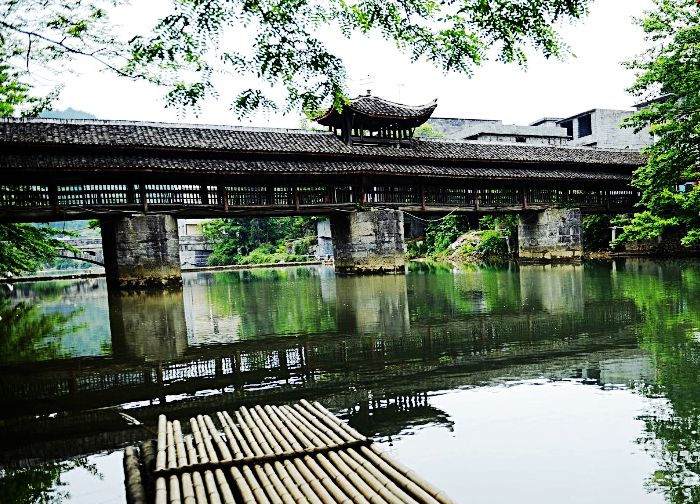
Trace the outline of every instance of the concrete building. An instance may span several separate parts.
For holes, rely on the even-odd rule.
[[[435,129],[439,131],[447,138],[469,140],[480,142],[511,143],[520,143],[561,146],[566,145],[570,138],[567,134],[566,130],[554,123],[531,125],[518,125],[504,124],[499,120],[461,119],[455,118],[432,118],[428,121]]]
[[[623,120],[633,114],[633,111],[604,109],[593,109],[557,121],[558,125],[566,130],[567,134],[571,137],[570,145],[601,148],[632,149],[638,150],[652,143],[652,137],[647,129],[636,134],[632,128],[621,128]]]

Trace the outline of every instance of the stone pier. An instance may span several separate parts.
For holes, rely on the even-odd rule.
[[[519,256],[521,260],[537,262],[562,261],[577,261],[581,259],[583,251],[581,233],[581,214],[580,209],[570,209],[550,208],[540,212],[523,214],[519,216],[518,234]]]
[[[109,289],[144,289],[178,287],[182,285],[177,221],[174,217],[167,215],[135,215],[128,217],[102,220],[101,225],[106,277]]]
[[[392,210],[373,210],[341,215],[336,215],[331,218],[332,236],[334,250],[335,268],[338,273],[356,273],[360,274],[381,273],[405,273],[403,229],[403,212]]]

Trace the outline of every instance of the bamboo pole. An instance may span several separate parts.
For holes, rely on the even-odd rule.
[[[209,504],[222,504],[221,499],[218,492],[217,484],[212,471],[208,470],[204,472],[204,479],[207,492],[207,496]]]
[[[165,477],[161,477],[156,479],[155,498],[155,504],[167,504],[168,500],[168,495],[166,479]]]
[[[377,503],[388,504],[386,500],[382,497],[373,489],[340,458],[336,452],[330,452],[327,454],[330,461],[353,485],[356,488],[361,492],[363,496],[373,504]]]
[[[287,441],[293,452],[300,452],[304,451],[304,448],[282,420],[274,409],[268,405],[264,408],[271,420],[278,430]]]
[[[297,414],[304,418],[309,424],[313,428],[328,438],[328,443],[339,446],[345,444],[347,441],[340,436],[336,425],[332,422],[326,423],[327,418],[319,417],[318,415],[314,415],[306,408],[296,403],[293,407]]]
[[[221,461],[228,461],[233,459],[233,458],[229,449],[216,428],[211,418],[207,415],[204,416],[204,422],[208,431],[212,438],[215,442],[218,449],[221,455]]]
[[[215,475],[221,494],[223,500],[223,504],[236,504],[233,494],[225,475],[222,469],[215,469]]]
[[[174,436],[175,448],[177,455],[177,467],[183,467],[188,465],[187,458],[187,452],[185,446],[180,422],[176,420],[172,422]]]
[[[355,440],[362,441],[366,441],[367,438],[340,420],[317,401],[312,404],[307,401],[302,399],[300,403],[308,408],[312,407],[314,408],[327,419],[336,424],[341,430],[345,432]]]
[[[276,493],[284,504],[295,504],[300,501],[295,500],[292,494],[291,494],[275,471],[271,464],[265,463],[262,468],[264,473],[273,486]],[[303,498],[302,494],[299,495]]]
[[[240,413],[237,410],[234,414],[239,427],[243,435],[251,449],[256,457],[263,456],[264,453],[258,444],[253,434],[250,429],[244,421]]]
[[[405,482],[408,487],[403,490],[407,490],[422,502],[431,502],[436,501],[442,504],[455,504],[452,500],[441,491],[432,486],[413,472],[384,454],[378,447],[374,446],[366,447],[364,446],[360,448],[361,454],[371,461],[377,467],[390,476],[395,483],[403,488],[400,482]],[[426,500],[426,495],[431,498]]]
[[[250,487],[254,495],[256,504],[271,504],[264,490],[255,476],[253,472],[250,467],[247,465],[242,467],[242,471],[243,475]]]
[[[415,499],[400,488],[384,473],[368,460],[357,453],[354,449],[350,448],[345,451],[358,463],[365,469],[371,473],[377,480],[382,481],[385,487],[405,503],[414,503]]]
[[[169,491],[168,500],[169,504],[181,504],[180,487],[180,482],[177,476],[174,475],[169,478]]]
[[[273,406],[272,409],[275,413],[281,420],[284,424],[288,431],[296,438],[297,442],[302,448],[302,450],[311,450],[315,448],[314,443],[306,437],[304,433],[302,432],[291,422],[289,420],[282,410],[278,406]]]
[[[156,471],[158,471],[166,468],[166,442],[167,420],[165,415],[160,415],[158,423],[158,435],[156,463]]]
[[[312,456],[305,456],[302,463],[302,459],[296,459],[295,462],[301,473],[304,474],[299,465],[304,466],[305,470],[313,474],[313,477],[319,481],[332,497],[332,502],[344,504],[352,504],[352,500],[315,461]],[[308,480],[308,478],[305,474],[306,479]]]
[[[198,458],[200,463],[205,463],[209,462],[209,457],[205,446],[203,440],[196,418],[190,418],[190,425],[192,432],[194,443],[197,449]]]
[[[334,503],[336,501],[313,472],[311,472],[301,459],[297,458],[285,461],[290,463],[290,467],[294,468],[314,492],[323,503]]]
[[[255,499],[253,493],[241,471],[236,467],[232,467],[230,471],[234,481],[238,489],[242,499],[243,504],[256,504]]]
[[[313,417],[309,418],[295,407],[299,405],[294,405],[294,407],[290,407],[290,412],[299,423],[304,425],[319,438],[324,445],[328,447],[335,447],[344,444],[343,440],[331,431],[328,426],[318,425],[320,423]]]
[[[330,475],[339,487],[348,495],[349,495],[353,502],[357,504],[369,504],[369,501],[364,496],[323,454],[317,454],[316,458],[320,466],[326,473]]]
[[[236,415],[239,420],[239,424],[242,422],[246,424],[264,455],[273,455],[275,454],[259,426],[255,423],[248,410],[245,406],[242,406],[236,414]]]
[[[242,449],[238,443],[236,438],[232,430],[222,412],[217,412],[217,416],[224,430],[224,433],[228,441],[230,449],[232,450],[233,459],[238,460],[244,457]]]
[[[254,409],[258,417],[275,439],[275,441],[281,451],[281,454],[288,455],[294,452],[294,450],[283,434],[281,433],[279,428],[265,410],[257,405]]]
[[[268,445],[271,449],[274,455],[282,455],[285,451],[282,447],[271,429],[275,430],[269,421],[270,420],[264,421],[259,413],[255,408],[251,408],[248,412],[251,420],[258,426]],[[260,410],[263,414],[262,410]]]
[[[308,500],[286,470],[281,462],[277,461],[271,466],[273,468],[274,474],[291,496],[296,503],[308,503]]]
[[[202,415],[197,415],[197,424],[201,433],[202,438],[208,455],[211,462],[219,462],[219,458],[217,453],[212,444],[212,438],[207,428],[206,424]]]
[[[271,504],[284,504],[283,500],[272,483],[263,469],[259,464],[255,464],[253,467],[254,472],[257,479],[260,483],[260,485],[265,492],[270,501]]]
[[[403,504],[405,501],[397,496],[386,487],[386,484],[390,482],[385,476],[380,479],[376,478],[373,474],[361,465],[354,459],[344,451],[339,451],[338,455],[343,462],[352,470],[374,491],[390,504]]]
[[[177,458],[174,437],[174,431],[172,422],[167,422],[166,432],[167,446],[167,466],[169,469],[177,467]]]
[[[311,448],[324,448],[328,445],[322,441],[317,435],[310,431],[307,427],[303,422],[299,422],[295,416],[289,412],[289,408],[285,407],[284,406],[283,410],[286,414],[286,418],[287,424],[291,427],[289,428],[293,427],[304,436],[311,445]]]
[[[299,472],[296,469],[290,460],[285,460],[282,464],[284,470],[293,483],[298,486],[299,490],[303,493],[307,500],[312,504],[325,504],[315,493]]]
[[[255,456],[244,437],[240,430],[235,424],[233,420],[227,412],[223,412],[222,415],[230,428],[233,434],[245,457],[250,457]]]

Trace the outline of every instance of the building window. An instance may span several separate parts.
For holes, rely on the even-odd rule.
[[[587,114],[578,118],[578,137],[583,137],[588,136],[592,134],[592,130],[591,115]]]
[[[524,143],[526,142],[526,138],[521,136],[516,136],[515,139],[516,142],[519,143]]]
[[[568,137],[573,138],[573,121],[568,121],[560,123],[560,126],[566,129]]]

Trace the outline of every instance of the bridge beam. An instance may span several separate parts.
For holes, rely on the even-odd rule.
[[[177,221],[174,217],[167,215],[137,215],[127,217],[101,220],[101,225],[106,277],[109,289],[152,289],[178,287],[182,285]]]
[[[405,269],[403,229],[403,212],[396,210],[373,210],[339,215],[334,215],[331,219],[332,238],[334,250],[335,268],[337,273],[356,273],[360,274],[383,273],[405,273]]]
[[[518,238],[519,256],[521,260],[537,262],[564,261],[580,260],[583,252],[581,230],[581,211],[577,208],[570,209],[554,208],[549,208],[542,211],[520,214],[518,228]]]

